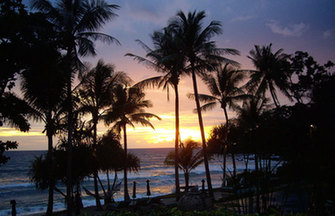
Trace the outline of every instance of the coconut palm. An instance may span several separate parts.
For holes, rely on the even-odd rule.
[[[60,127],[61,116],[64,112],[63,107],[65,96],[65,76],[61,66],[62,58],[59,52],[51,47],[46,47],[42,49],[43,51],[43,55],[39,55],[39,57],[34,59],[29,68],[22,72],[21,88],[23,92],[24,98],[30,106],[33,111],[33,118],[38,121],[42,121],[45,125],[44,131],[48,139],[48,149],[47,156],[49,180],[48,179],[49,189],[47,215],[52,215],[53,207],[53,193],[55,182],[53,176],[53,136],[55,136]]]
[[[145,58],[129,53],[125,55],[132,57],[139,62],[151,67],[157,71],[162,73],[165,75],[149,78],[141,81],[134,86],[141,88],[150,87],[154,87],[163,88],[163,90],[167,90],[168,101],[169,99],[169,89],[170,85],[173,89],[175,94],[175,163],[175,176],[176,196],[176,200],[179,200],[180,194],[179,174],[178,163],[178,151],[180,138],[179,131],[179,95],[178,88],[180,76],[183,75],[185,64],[185,57],[178,52],[178,44],[169,28],[165,28],[161,31],[156,31],[152,36],[152,40],[154,45],[154,49],[152,49],[141,41],[137,40],[147,53]]]
[[[212,95],[199,94],[199,99],[201,102],[205,102],[205,104],[201,106],[202,111],[212,110],[215,106],[220,105],[224,112],[226,121],[225,127],[229,128],[229,119],[228,115],[227,108],[236,109],[237,102],[249,97],[242,89],[237,86],[245,77],[243,71],[237,70],[228,64],[225,64],[224,68],[221,65],[216,68],[215,76],[210,75],[205,77],[205,81],[211,94]],[[222,148],[223,152],[223,178],[226,179],[226,161],[227,147],[225,146]],[[194,98],[194,94],[189,94],[189,98]],[[234,167],[234,174],[236,171],[235,166]],[[235,165],[235,159],[232,163]],[[222,142],[225,144],[228,142]],[[233,152],[232,157],[234,158]]]
[[[91,121],[93,132],[92,139],[93,137],[93,151],[96,152],[97,142],[97,127],[99,120],[101,120],[106,108],[111,104],[112,94],[112,87],[120,83],[126,82],[129,78],[125,74],[121,72],[115,72],[114,66],[109,64],[104,64],[103,60],[99,60],[96,66],[92,69],[87,71],[80,77],[81,83],[78,92],[80,97],[79,106],[80,107],[78,111],[83,114],[91,114]],[[94,174],[94,182],[95,194],[98,194],[97,171]]]
[[[78,56],[96,55],[96,54],[93,40],[101,40],[105,42],[113,42],[120,43],[113,37],[102,33],[98,33],[97,30],[108,21],[117,15],[112,11],[119,8],[119,6],[111,4],[107,4],[105,0],[58,0],[56,4],[54,4],[50,1],[46,0],[33,0],[33,8],[41,12],[45,13],[60,35],[61,46],[65,52],[65,57],[67,92],[68,130],[68,144],[67,148],[68,156],[68,165],[67,169],[68,174],[67,195],[67,201],[68,215],[72,214],[72,199],[71,176],[72,158],[71,154],[72,148],[72,135],[73,129],[72,125],[73,121],[72,94],[72,83],[74,73],[83,66]],[[100,207],[100,202],[97,198],[96,202],[98,207]]]
[[[188,191],[189,185],[189,177],[190,171],[194,169],[202,163],[204,159],[203,158],[203,153],[200,149],[199,151],[200,145],[200,144],[190,139],[188,140],[187,140],[183,143],[181,143],[180,149],[178,153],[179,154],[179,158],[178,165],[179,169],[183,170],[185,179],[185,190]],[[175,153],[176,152],[173,151],[169,152],[165,159],[164,163],[167,165],[174,165],[175,161]]]
[[[106,172],[107,180],[107,190],[102,186],[104,194],[105,205],[106,204],[111,202],[113,198],[113,194],[118,191],[118,187],[116,183],[117,179],[117,172],[122,170],[124,163],[124,151],[120,145],[119,138],[116,134],[110,131],[104,135],[97,146],[97,151],[96,151],[99,169],[104,172]],[[128,153],[127,158],[127,170],[137,172],[140,167],[140,162],[139,158],[135,155]],[[115,175],[112,187],[110,183],[109,173],[110,171],[114,171]]]
[[[108,125],[113,123],[112,129],[119,135],[123,130],[124,148],[125,161],[124,168],[124,197],[125,201],[130,200],[128,191],[127,178],[127,154],[128,156],[127,147],[127,139],[126,126],[129,125],[134,128],[135,127],[134,123],[138,123],[145,126],[149,126],[154,129],[154,126],[150,123],[149,119],[154,118],[161,119],[156,115],[151,113],[147,113],[143,110],[152,106],[150,101],[144,99],[145,95],[139,88],[129,87],[123,85],[119,85],[115,88],[114,93],[115,97],[111,107],[104,116],[105,122]]]
[[[267,90],[269,90],[272,98],[276,107],[280,106],[276,91],[276,87],[285,95],[289,98],[291,97],[288,91],[289,87],[289,69],[290,65],[288,61],[289,55],[283,53],[283,49],[280,49],[274,53],[272,51],[272,43],[268,46],[261,47],[256,44],[254,49],[250,51],[250,56],[247,57],[251,60],[257,70],[250,70],[250,79],[246,85],[248,89],[257,95],[264,95]]]
[[[255,96],[250,99],[244,101],[243,105],[237,109],[238,111],[238,124],[240,128],[248,133],[252,132],[259,127],[259,126],[262,121],[263,115],[266,110],[271,106],[269,105],[268,104],[268,99],[264,97],[256,96]],[[260,198],[259,187],[260,189],[259,183],[257,183],[256,192],[256,206],[257,212],[259,212],[260,204]],[[259,155],[257,151],[255,154],[255,171],[258,172],[259,170]]]
[[[205,73],[206,69],[213,70],[213,62],[231,62],[233,65],[237,63],[221,56],[225,53],[234,54],[238,54],[238,51],[231,49],[223,49],[217,48],[215,42],[210,40],[212,37],[221,33],[221,24],[216,21],[212,21],[209,25],[204,28],[202,26],[202,22],[206,15],[204,11],[196,12],[198,11],[191,12],[186,16],[181,10],[170,22],[170,27],[174,29],[175,34],[178,39],[180,48],[180,52],[184,55],[188,62],[188,67],[192,77],[194,93],[200,129],[202,140],[202,144],[206,174],[207,182],[210,195],[213,199],[214,196],[212,188],[206,148],[206,141],[198,94],[196,77],[196,73],[201,75]]]

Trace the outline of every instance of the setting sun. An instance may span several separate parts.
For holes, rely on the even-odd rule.
[[[144,127],[140,125],[136,125],[134,129],[130,127],[127,128],[127,133],[130,139],[129,142],[133,148],[141,147],[141,148],[145,147],[149,148],[156,147],[173,147],[175,138],[175,117],[173,113],[165,113],[160,115],[161,121],[157,120],[153,120],[152,122],[155,128],[154,130],[149,127]],[[196,141],[201,142],[201,136],[199,127],[197,124],[197,116],[192,113],[185,113],[180,116],[181,120],[180,125],[180,136],[182,141],[190,138]],[[205,127],[205,135],[207,139],[211,129],[213,125],[209,125]],[[102,132],[103,128],[99,128]],[[145,140],[145,142],[142,141]]]

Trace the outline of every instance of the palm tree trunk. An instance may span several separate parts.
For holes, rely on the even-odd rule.
[[[233,176],[235,180],[236,178],[236,163],[235,154],[232,148],[231,156],[232,155],[233,169]]]
[[[271,95],[273,99],[274,103],[277,109],[280,105],[278,99],[274,91],[273,87],[269,86],[271,87],[269,87]]]
[[[226,186],[226,166],[227,150],[227,146],[224,142],[223,149],[223,186]]]
[[[185,192],[188,192],[189,188],[189,171],[187,170],[184,171],[185,181]]]
[[[115,168],[114,173],[114,178],[112,188],[114,191],[116,183],[117,179],[117,171]]]
[[[201,133],[202,143],[202,148],[203,152],[205,169],[206,173],[206,177],[207,181],[209,194],[212,199],[214,199],[213,189],[212,188],[210,172],[209,167],[208,159],[206,142],[204,129],[201,111],[200,106],[199,98],[198,93],[196,78],[195,72],[194,65],[195,64],[191,63],[192,73],[192,77],[194,92],[196,105],[198,116],[199,124]]]
[[[224,143],[223,146],[223,174],[224,186],[227,186],[225,185],[226,177],[226,166],[227,150],[227,143],[228,139],[226,136],[225,139],[223,143]],[[227,131],[229,127],[229,122],[226,106],[221,107],[223,108],[225,116],[226,122]],[[228,133],[227,134],[228,136]]]
[[[72,183],[72,144],[73,118],[72,97],[72,81],[71,52],[71,48],[68,48],[67,53],[68,72],[67,77],[67,99],[68,105],[67,103],[68,114],[67,118],[68,122],[68,143],[66,147],[67,157],[67,184],[66,182],[67,190],[67,215],[72,216],[73,212],[73,204]]]
[[[53,205],[54,187],[55,183],[53,175],[54,175],[53,154],[53,137],[51,133],[49,132],[47,132],[48,136],[48,151],[47,156],[48,160],[49,172],[49,188],[48,205],[46,215],[52,215],[53,209]]]
[[[97,180],[98,176],[98,172],[96,168],[94,171],[94,185],[95,193],[96,205],[98,209],[102,209],[101,204],[99,196],[98,184]],[[96,153],[97,143],[97,117],[95,112],[93,115],[93,148],[94,153]],[[96,154],[94,154],[95,156],[96,158]]]
[[[259,185],[259,174],[258,170],[259,172],[258,156],[259,155],[255,154],[255,169],[257,177],[256,182],[257,180],[256,185],[256,212],[259,213],[260,213],[260,200]]]
[[[126,124],[123,125],[124,139],[124,148],[125,156],[124,161],[125,159],[124,164],[124,199],[125,201],[129,201],[130,199],[128,191],[127,178],[127,143],[126,128]]]
[[[107,175],[107,179],[108,191],[110,191],[111,190],[110,185],[110,179],[109,174],[109,170],[107,170],[106,175]]]
[[[179,144],[179,102],[178,85],[176,84],[174,85],[175,93],[175,177],[176,195],[176,200],[178,201],[180,197],[180,190],[179,173],[179,150],[178,152]]]

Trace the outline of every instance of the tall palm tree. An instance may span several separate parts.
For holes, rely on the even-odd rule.
[[[114,66],[109,64],[104,64],[103,60],[99,60],[96,66],[92,69],[87,71],[80,77],[81,83],[78,91],[80,98],[79,107],[80,107],[78,111],[85,115],[86,114],[91,114],[91,121],[93,132],[92,139],[93,137],[93,150],[95,153],[97,146],[97,127],[99,120],[101,120],[107,107],[111,104],[112,94],[113,96],[112,87],[125,82],[130,79],[124,73],[120,72],[115,72]],[[95,194],[98,194],[97,170],[94,174],[94,182]],[[99,199],[99,196],[95,196],[96,199]],[[96,203],[100,203],[97,200]]]
[[[257,95],[243,102],[242,107],[237,108],[238,112],[238,124],[241,129],[245,131],[246,131],[247,134],[254,131],[254,130],[258,128],[262,120],[264,112],[271,106],[267,104],[269,103],[267,98]],[[259,190],[260,186],[258,181],[256,187],[256,206],[257,212],[259,212],[260,206],[260,195]],[[259,152],[255,152],[255,171],[258,172],[259,170]]]
[[[61,57],[59,52],[52,48],[47,49],[43,49],[43,55],[39,55],[39,57],[34,59],[31,63],[32,66],[28,69],[22,72],[21,88],[25,99],[33,111],[33,118],[38,121],[42,121],[45,125],[45,131],[48,138],[48,150],[47,154],[49,194],[48,199],[48,206],[46,214],[48,215],[52,215],[53,207],[53,194],[55,183],[54,177],[53,154],[53,136],[55,136],[60,127],[61,116],[64,112],[63,105],[65,97],[65,79],[64,72],[61,67]]]
[[[72,125],[73,121],[72,94],[72,83],[75,72],[83,67],[81,62],[79,56],[95,55],[96,54],[93,40],[101,40],[105,42],[113,42],[120,43],[113,37],[102,33],[98,33],[97,30],[114,17],[117,15],[112,10],[119,9],[119,5],[108,4],[103,0],[58,0],[56,5],[47,0],[33,0],[33,7],[41,12],[46,14],[60,36],[59,40],[65,52],[65,56],[67,92],[68,130],[68,144],[67,148],[68,156],[68,162],[67,173],[68,177],[67,190],[67,201],[68,215],[72,215],[72,189],[71,185],[72,149],[72,135],[73,129]],[[97,206],[100,206],[100,202],[97,200]]]
[[[201,102],[205,102],[205,104],[201,106],[201,110],[205,111],[213,109],[215,106],[219,105],[224,111],[226,122],[225,127],[229,128],[229,119],[227,109],[228,107],[236,110],[236,102],[240,101],[249,97],[238,85],[245,77],[243,71],[237,70],[228,64],[225,64],[224,68],[220,65],[216,67],[216,71],[215,76],[210,75],[205,77],[205,81],[211,94],[212,95],[199,94],[199,99]],[[225,144],[228,142],[223,142],[225,146],[222,147],[223,153],[223,178],[226,179],[226,160],[227,148]],[[232,153],[234,168],[234,174],[236,173],[236,169],[235,165],[234,154]],[[189,98],[194,98],[194,94],[189,94]]]
[[[199,151],[200,145],[200,144],[190,139],[185,141],[185,143],[181,143],[180,150],[178,153],[179,155],[180,160],[178,162],[178,166],[182,171],[183,169],[185,180],[185,191],[188,191],[189,185],[189,177],[190,171],[194,169],[202,163],[203,163],[203,153],[200,149]],[[164,164],[169,165],[174,165],[176,156],[174,151],[170,151],[172,152],[169,152],[165,159]]]
[[[288,61],[289,55],[283,53],[283,49],[280,49],[274,53],[272,51],[272,43],[268,46],[261,47],[256,44],[254,49],[250,51],[250,55],[248,57],[252,62],[257,70],[251,70],[250,79],[246,85],[246,87],[257,95],[264,95],[267,90],[269,90],[272,98],[276,107],[280,106],[275,87],[278,87],[280,91],[290,99],[291,97],[288,91],[289,87],[289,69],[290,65]]]
[[[176,196],[176,200],[179,200],[180,194],[179,172],[178,165],[178,151],[180,138],[179,125],[179,95],[178,88],[180,76],[183,75],[185,64],[185,60],[184,56],[179,53],[178,50],[179,49],[178,44],[169,28],[165,28],[161,31],[157,31],[152,35],[152,39],[154,46],[154,50],[152,49],[141,41],[137,40],[147,53],[145,58],[129,53],[125,55],[132,57],[139,62],[143,63],[159,72],[163,73],[164,75],[154,77],[143,80],[134,85],[140,88],[150,87],[154,87],[163,88],[163,90],[167,90],[168,101],[169,99],[169,85],[173,88],[175,95],[175,162],[175,176]]]
[[[216,21],[212,21],[209,25],[204,28],[202,26],[202,22],[206,15],[204,11],[197,13],[197,11],[191,12],[186,16],[181,10],[170,22],[170,27],[174,29],[177,38],[180,43],[180,51],[186,58],[189,64],[188,67],[192,77],[194,93],[198,117],[202,140],[202,144],[208,189],[211,197],[214,198],[211,182],[206,145],[206,141],[205,134],[201,112],[196,79],[196,73],[201,75],[205,73],[206,69],[211,70],[213,69],[213,62],[230,62],[234,64],[237,63],[221,56],[225,53],[234,54],[238,54],[238,51],[231,49],[223,49],[217,48],[215,42],[210,40],[212,37],[221,33],[221,24]]]
[[[127,139],[126,126],[129,125],[134,128],[135,127],[134,123],[138,123],[145,126],[149,126],[154,129],[154,126],[150,123],[149,118],[155,118],[160,119],[157,115],[150,113],[146,113],[144,109],[152,106],[150,101],[144,99],[145,95],[139,88],[129,87],[122,85],[118,85],[115,89],[115,97],[111,107],[108,111],[104,116],[105,122],[108,125],[113,123],[112,130],[119,134],[123,131],[124,147],[125,160],[124,163],[124,200],[129,201],[130,199],[128,191],[127,178],[127,154],[128,156],[127,147]]]

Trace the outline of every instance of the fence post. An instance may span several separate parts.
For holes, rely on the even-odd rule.
[[[205,181],[206,180],[202,179],[202,192],[205,193]]]
[[[149,182],[151,181],[148,180],[146,181],[147,185],[147,196],[149,197],[151,195]]]
[[[133,193],[132,198],[135,199],[136,197],[136,181],[133,181]]]
[[[16,201],[15,200],[11,200],[10,203],[12,206],[12,216],[16,216]]]

